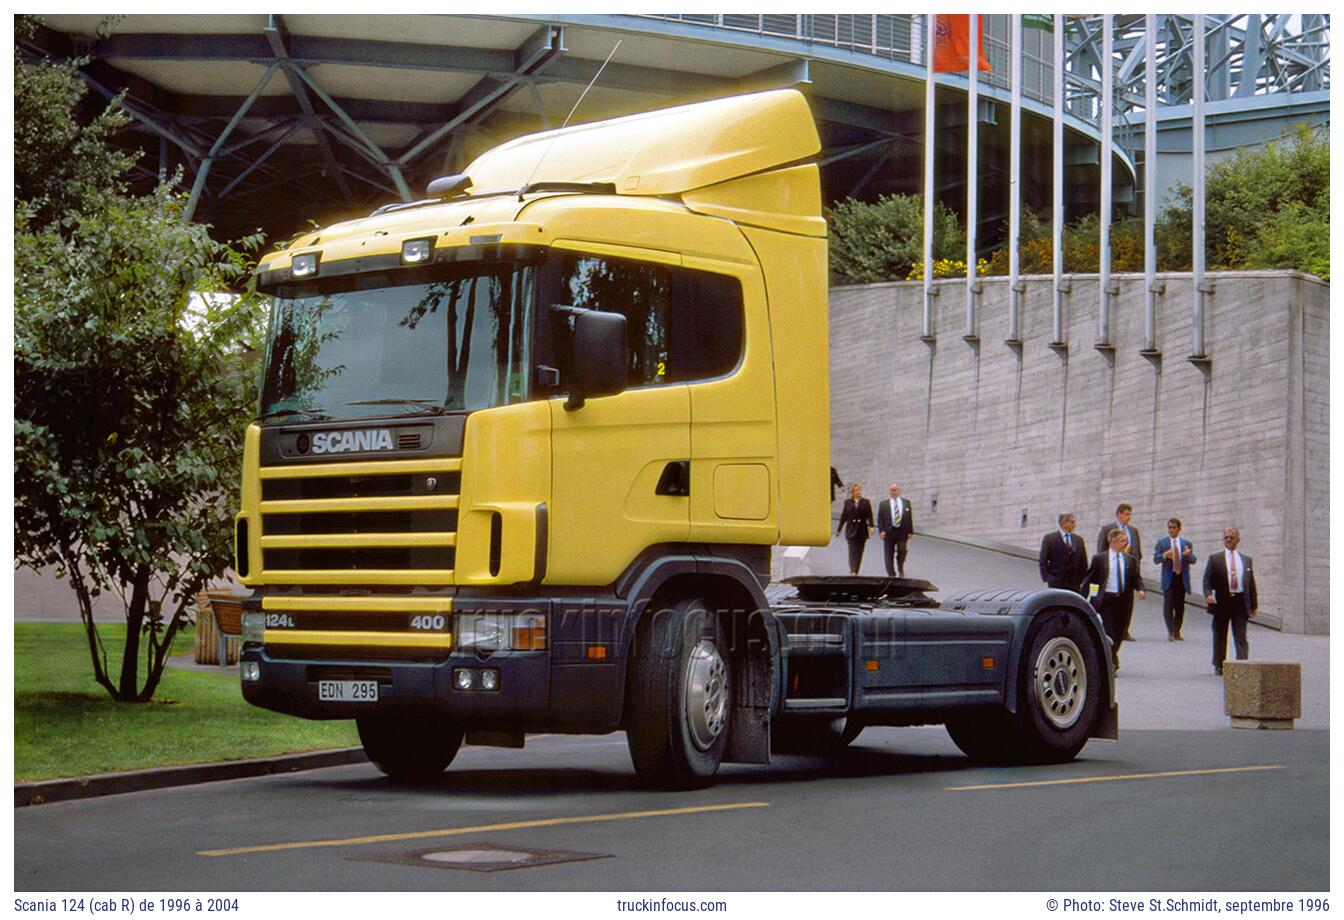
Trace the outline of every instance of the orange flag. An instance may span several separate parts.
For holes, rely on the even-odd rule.
[[[964,72],[968,71],[969,35],[969,14],[939,14],[936,21],[934,59],[934,72]],[[984,50],[984,38],[985,18],[982,14],[979,18],[978,39],[978,71],[992,71]]]

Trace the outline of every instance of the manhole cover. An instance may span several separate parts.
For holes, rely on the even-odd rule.
[[[402,854],[389,854],[348,857],[354,859],[469,871],[488,872],[605,858],[610,858],[610,854],[599,854],[563,851],[552,851],[489,845],[469,844],[453,847],[435,847]]]

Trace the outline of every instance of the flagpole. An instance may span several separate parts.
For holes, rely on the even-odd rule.
[[[1021,179],[1021,113],[1022,95],[1021,86],[1023,30],[1021,13],[1011,15],[1011,32],[1012,52],[1010,73],[1011,95],[1010,122],[1010,162],[1009,177],[1010,185],[1009,220],[1010,224],[1009,257],[1009,321],[1008,342],[1014,343],[1020,342],[1019,302]]]
[[[1113,72],[1113,47],[1112,18],[1110,14],[1102,14],[1102,82],[1100,114],[1101,125],[1099,287],[1098,347],[1110,348],[1110,305],[1112,260],[1110,241],[1113,205],[1112,192]]]
[[[975,299],[976,279],[976,247],[978,212],[978,68],[979,25],[977,14],[971,12],[968,16],[968,44],[967,157],[966,186],[966,327],[965,338],[973,343],[977,338]]]
[[[1192,117],[1193,139],[1192,177],[1193,203],[1192,226],[1192,262],[1194,311],[1192,320],[1193,332],[1193,357],[1201,358],[1205,357],[1204,323],[1205,215],[1205,140],[1204,117],[1205,51],[1204,15],[1193,15]]]
[[[1144,257],[1145,283],[1145,322],[1144,349],[1149,352],[1156,352],[1155,319],[1156,287],[1155,206],[1157,161],[1156,146],[1157,65],[1156,61],[1157,15],[1150,14],[1145,17],[1145,142],[1144,165]]]
[[[934,243],[935,157],[935,86],[934,53],[936,38],[936,13],[925,14],[926,37],[924,50],[926,67],[924,145],[924,239],[923,328],[922,337],[926,340],[933,340],[933,325],[932,308],[934,292],[932,285],[933,279]]]
[[[1066,67],[1064,48],[1064,16],[1056,13],[1053,20],[1054,105],[1052,131],[1052,219],[1053,299],[1052,312],[1053,320],[1052,345],[1064,347],[1063,312],[1063,227],[1065,215],[1064,204],[1064,149],[1063,114]]]

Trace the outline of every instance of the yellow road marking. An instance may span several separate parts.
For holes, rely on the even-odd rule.
[[[1284,765],[1262,765],[1254,766],[1205,769],[1199,770],[1173,771],[1049,780],[1011,783],[945,787],[945,791],[972,791],[1017,788],[1051,786],[1058,785],[1135,780],[1259,771],[1283,769]]]
[[[430,838],[563,825],[691,814],[742,809],[769,807],[767,801],[726,804],[584,816],[576,816],[414,832],[326,840],[306,841],[202,851],[197,852],[198,856],[213,857],[309,848],[349,846]]]

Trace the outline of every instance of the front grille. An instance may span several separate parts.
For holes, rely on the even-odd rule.
[[[436,511],[313,512],[286,514],[271,514],[263,516],[263,529],[265,533],[278,535],[317,534],[421,533],[426,532],[454,532],[457,528],[458,511],[454,510]]]
[[[455,550],[451,547],[425,547],[405,548],[383,547],[268,549],[263,551],[263,566],[267,571],[276,570],[449,570],[453,569]]]
[[[272,479],[264,480],[262,484],[262,501],[297,500],[314,500],[382,496],[439,495],[457,494],[460,490],[460,471],[446,471],[437,474],[415,475],[403,474]],[[432,488],[429,479],[434,479]]]
[[[395,460],[266,467],[261,468],[260,541],[262,577],[269,585],[332,585],[339,583],[451,585],[455,559],[462,460],[455,458],[427,458],[423,460]]]
[[[460,495],[461,459],[437,457],[420,460],[389,460],[263,467],[260,512],[252,527],[260,532],[261,577],[270,590],[261,603],[267,619],[264,642],[270,654],[289,660],[340,662],[435,662],[445,660],[453,643],[451,613]],[[369,673],[361,666],[352,678],[326,677],[320,679],[364,679]]]

